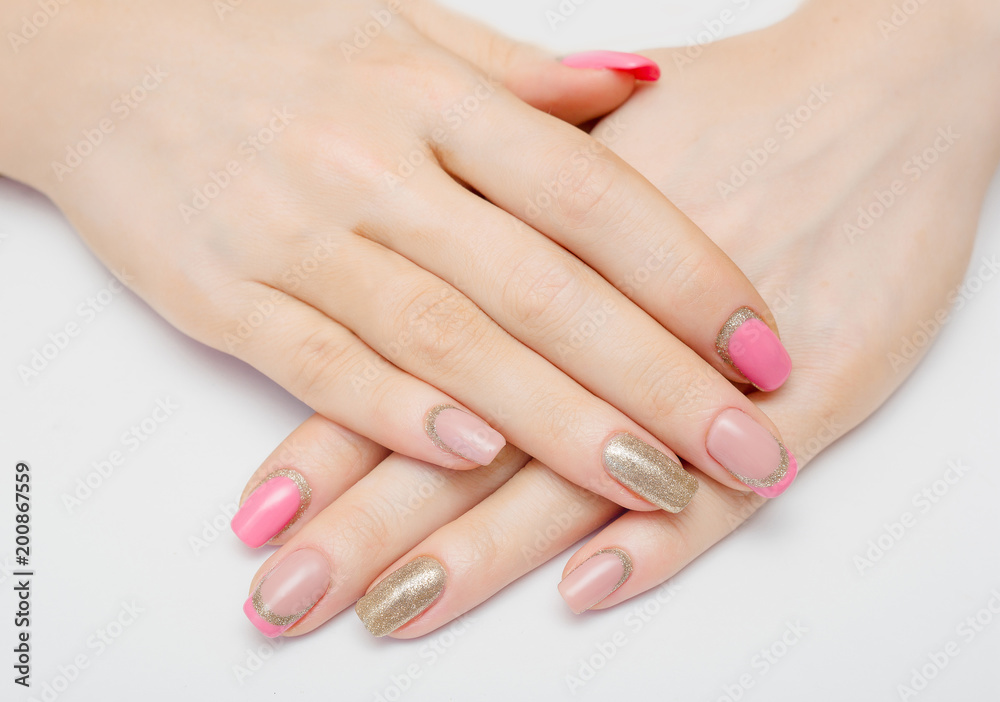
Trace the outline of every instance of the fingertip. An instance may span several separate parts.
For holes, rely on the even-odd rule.
[[[632,73],[623,71],[601,70],[581,70],[568,66],[554,58],[546,58],[544,64],[526,65],[507,78],[508,88],[519,98],[533,107],[572,124],[577,125],[605,116],[625,103],[635,91],[637,81]]]
[[[650,59],[637,54],[613,51],[589,51],[570,55],[562,59],[562,64],[575,69],[608,70],[631,74],[636,80],[652,82],[660,79],[661,73],[659,65]]]

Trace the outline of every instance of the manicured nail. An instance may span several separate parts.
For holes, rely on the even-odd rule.
[[[289,628],[314,607],[326,592],[330,583],[330,566],[325,557],[313,549],[301,549],[288,556],[263,578],[243,607],[244,612],[253,624],[265,635],[272,638],[278,636]]]
[[[430,411],[425,420],[425,430],[435,444],[443,450],[484,466],[490,464],[507,443],[503,436],[478,417],[449,405],[439,405]]]
[[[307,482],[298,472],[290,470],[279,470],[268,476],[251,494],[233,517],[231,527],[240,540],[249,546],[255,548],[260,547],[287,529],[307,509],[311,496],[311,490]]]
[[[438,598],[445,586],[447,574],[442,564],[432,557],[422,556],[399,568],[381,581],[376,587],[357,602],[355,611],[368,630],[377,637],[385,636],[413,619],[423,612]]]
[[[760,390],[768,392],[775,390],[781,386],[789,376],[792,366],[789,354],[779,339],[763,320],[755,312],[745,307],[736,311],[724,325],[716,340],[716,348],[723,360],[735,368]]]
[[[558,586],[559,593],[576,615],[590,609],[608,597],[625,583],[632,571],[632,560],[624,550],[617,547],[599,550],[568,574]]]
[[[612,51],[590,51],[573,54],[561,60],[564,65],[574,68],[595,69],[611,69],[631,73],[636,79],[644,81],[655,81],[659,79],[661,72],[658,64],[647,58],[635,54]]]
[[[795,479],[797,472],[797,462],[784,445],[767,430],[745,413],[736,409],[726,409],[716,418],[709,430],[707,438],[707,449],[710,455],[738,479],[763,497],[772,498],[782,494]]]
[[[666,511],[676,513],[684,509],[698,490],[698,481],[676,462],[663,453],[631,434],[621,433],[611,438],[605,447],[603,454],[604,464],[609,474],[624,486],[644,499]]]

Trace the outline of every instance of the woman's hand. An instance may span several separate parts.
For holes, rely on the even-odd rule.
[[[780,423],[792,449],[806,461],[873,412],[903,380],[919,359],[904,344],[945,314],[958,296],[983,194],[1000,157],[1000,99],[988,89],[1000,66],[999,46],[979,17],[966,26],[962,3],[925,6],[904,32],[883,39],[877,27],[885,3],[821,1],[772,28],[712,45],[693,63],[683,50],[653,52],[662,63],[684,68],[635,98],[613,116],[625,129],[615,148],[692,216],[750,275],[779,317],[798,370],[781,392],[750,397]],[[453,475],[398,456],[385,460],[371,445],[342,456],[343,431],[314,416],[253,476],[248,492],[278,468],[302,470],[323,495],[279,540],[286,544],[267,560],[253,580],[246,613],[267,634],[308,632],[362,596],[357,610],[371,632],[405,638],[420,636],[450,621],[573,543],[620,511],[533,462],[518,471],[526,456],[508,452],[487,473]],[[625,512],[570,559],[560,591],[574,611],[612,606],[669,578],[748,518],[764,500],[708,482],[682,514]],[[746,180],[728,180],[759,147],[769,155]],[[278,584],[302,597],[277,599]]]
[[[653,77],[655,65],[635,55],[575,57],[571,65],[623,67],[618,71],[571,68],[425,2],[303,0],[239,7],[218,15],[212,4],[190,0],[152,5],[109,0],[67,7],[50,27],[0,69],[0,83],[26,98],[5,108],[0,168],[50,194],[112,271],[126,271],[138,293],[183,332],[252,364],[322,414],[394,451],[453,469],[490,463],[509,439],[570,480],[630,509],[680,511],[699,485],[680,465],[678,455],[726,485],[776,495],[796,473],[772,423],[729,382],[749,379],[768,391],[782,384],[791,369],[765,303],[735,265],[661,194],[594,138],[519,99],[570,121],[588,121],[624,101],[638,76]],[[771,446],[771,453],[753,462],[713,451],[704,438],[716,415],[735,408]],[[610,122],[604,141],[619,135]]]

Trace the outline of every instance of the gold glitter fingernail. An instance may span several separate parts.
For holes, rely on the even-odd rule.
[[[698,490],[698,481],[677,463],[661,452],[631,434],[621,433],[611,438],[605,447],[603,455],[605,466],[610,475],[627,488],[648,501],[669,512],[676,513],[684,509]]]
[[[422,556],[401,567],[382,580],[376,587],[357,602],[355,611],[368,630],[377,637],[385,636],[413,619],[423,612],[438,598],[445,586],[447,574],[440,562],[430,556]]]

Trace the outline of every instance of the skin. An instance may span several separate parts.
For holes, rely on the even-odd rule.
[[[106,0],[65,6],[41,34],[0,62],[0,86],[24,99],[4,103],[0,170],[43,191],[61,208],[98,256],[156,310],[185,333],[254,366],[321,414],[395,451],[445,467],[469,470],[477,465],[436,445],[424,430],[425,417],[438,405],[463,407],[564,476],[629,509],[656,509],[605,472],[601,451],[611,436],[627,431],[672,457],[681,456],[730,488],[741,484],[710,456],[701,438],[712,416],[729,407],[741,408],[777,437],[780,432],[730,381],[741,377],[714,352],[716,334],[735,309],[749,305],[770,320],[767,306],[736,266],[666,198],[599,142],[563,120],[586,121],[620,104],[636,86],[629,74],[567,68],[548,55],[506,42],[476,25],[424,2],[403,2],[368,47],[359,48],[354,31],[388,9],[373,0],[303,0],[236,10],[220,18],[211,6],[194,0],[156,4]],[[644,263],[653,240],[661,242],[665,279],[627,296],[608,281],[625,280]],[[711,387],[690,413],[675,391],[694,377]],[[35,5],[17,0],[2,9],[12,25]],[[526,204],[541,194],[552,201],[534,213]]]
[[[664,66],[683,65],[637,95],[611,117],[628,126],[614,149],[691,216],[746,272],[775,310],[797,370],[780,392],[749,397],[777,421],[801,466],[868,416],[904,381],[923,353],[906,354],[901,343],[950,310],[966,268],[983,196],[1000,160],[1000,97],[991,88],[1000,68],[1000,8],[972,2],[927,5],[900,30],[884,38],[878,21],[892,14],[892,2],[816,0],[774,27],[708,46],[694,63],[683,63],[683,50],[650,51]],[[307,421],[258,472],[251,485],[279,465],[305,466],[310,480],[325,481],[339,497],[327,505],[313,505],[316,517],[294,524],[285,543],[260,569],[252,585],[291,551],[308,546],[326,554],[340,576],[327,596],[286,635],[306,633],[348,606],[394,569],[420,555],[434,555],[449,571],[446,591],[429,609],[391,636],[411,639],[439,628],[613,518],[567,562],[564,575],[598,550],[614,546],[628,551],[636,568],[627,582],[597,607],[611,607],[664,582],[750,517],[766,500],[707,482],[682,514],[628,512],[567,482],[537,461],[512,451],[482,474],[446,475],[398,456],[364,465],[372,470],[357,482],[340,475],[338,460],[321,446],[367,445],[318,415]],[[782,140],[759,173],[731,193],[719,188],[753,149],[773,138]],[[778,122],[801,107],[816,86],[825,86],[832,95],[787,140]],[[858,207],[867,208],[897,180],[905,188],[879,218],[860,227]]]

